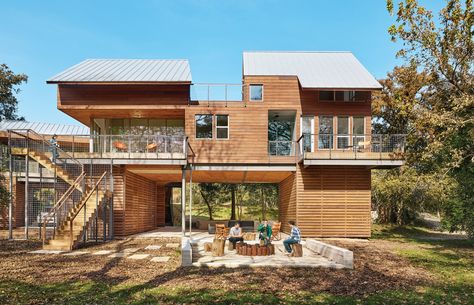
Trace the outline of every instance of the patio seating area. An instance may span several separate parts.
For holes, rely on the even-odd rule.
[[[193,230],[190,237],[188,231],[185,238],[189,238],[192,249],[192,266],[201,267],[224,267],[228,268],[249,267],[278,267],[313,268],[329,268],[342,269],[347,267],[342,264],[338,263],[323,256],[310,249],[306,246],[307,240],[301,242],[303,250],[302,257],[290,257],[284,254],[283,240],[289,236],[285,233],[281,233],[281,239],[271,241],[275,249],[273,255],[257,256],[259,255],[238,255],[237,249],[229,250],[227,240],[225,244],[223,256],[213,256],[211,252],[205,250],[205,243],[212,243],[216,234],[210,234],[206,231],[202,230]],[[140,234],[133,236],[137,238],[177,237],[183,237],[179,227],[164,227],[156,230]],[[248,240],[245,241],[246,244],[259,244],[257,236],[254,241]]]

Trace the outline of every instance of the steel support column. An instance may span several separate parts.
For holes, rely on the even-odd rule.
[[[9,196],[10,194],[9,203],[9,211],[8,215],[9,219],[9,235],[8,235],[10,240],[13,239],[13,221],[12,216],[13,218],[13,211],[12,213],[13,207],[13,202],[14,198],[13,193],[13,157],[11,151],[11,132],[9,132],[9,145],[8,143],[9,149]]]
[[[181,196],[181,212],[182,216],[181,219],[182,231],[182,235],[185,236],[185,221],[186,223],[185,214],[185,210],[186,190],[186,170],[183,166],[182,173],[182,177]]]
[[[190,165],[189,174],[190,172],[189,190],[189,237],[191,237],[192,231],[192,193],[192,175],[193,171],[192,169],[192,165]]]

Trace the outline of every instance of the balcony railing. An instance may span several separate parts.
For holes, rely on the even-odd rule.
[[[243,102],[243,96],[244,84],[202,84],[196,83],[191,85],[191,95],[190,97],[191,101],[219,102]]]
[[[75,158],[96,158],[157,159],[186,159],[188,152],[189,145],[186,136],[139,135],[74,135],[67,139],[60,139],[59,142],[61,149],[69,153]]]
[[[359,134],[355,135],[341,134],[304,134],[298,141],[299,150],[303,153],[300,155],[305,159],[353,159],[378,160],[401,160],[405,151],[406,135],[400,134]]]

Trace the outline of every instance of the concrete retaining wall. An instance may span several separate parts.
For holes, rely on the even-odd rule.
[[[347,268],[353,269],[353,252],[347,249],[342,248],[332,245],[328,244],[312,239],[307,239],[305,246],[309,249],[324,257],[329,259],[335,262],[343,265]]]
[[[192,249],[191,244],[189,238],[183,237],[181,240],[181,266],[192,266]]]

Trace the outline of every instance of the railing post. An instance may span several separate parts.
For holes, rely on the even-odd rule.
[[[95,217],[95,233],[94,231],[95,236],[95,240],[97,243],[98,239],[98,216],[99,212],[98,208],[99,204],[99,194],[98,189],[99,191],[99,185],[98,188],[96,190],[96,200]]]
[[[24,216],[25,220],[25,239],[28,239],[29,231],[29,220],[28,216],[29,208],[28,199],[29,201],[29,140],[28,142],[29,136],[29,132],[27,129],[26,145],[25,166],[25,212]]]
[[[105,178],[104,182],[105,186],[104,195],[102,203],[103,210],[102,208],[103,215],[102,217],[103,227],[103,242],[107,241],[106,240],[106,236],[107,232],[106,227],[107,221],[106,217],[107,215],[106,210],[108,201],[107,192],[108,192],[107,185],[107,178]],[[110,171],[109,174],[110,176]],[[98,214],[98,211],[97,212]],[[110,228],[109,229],[110,231]]]
[[[75,158],[75,137],[73,134],[72,139],[72,157]]]
[[[13,193],[13,162],[12,149],[11,144],[12,146],[11,135],[11,131],[9,131],[8,145],[9,149],[9,196],[10,194],[9,201],[9,221],[8,219],[9,225],[9,232],[8,237],[10,240],[13,239],[13,219],[12,221],[13,213],[12,211],[13,207],[13,202],[14,198]]]
[[[183,237],[185,234],[185,210],[186,190],[186,171],[185,167],[182,168],[181,195],[181,210],[182,232]]]
[[[114,207],[114,188],[113,169],[113,159],[111,159],[110,166],[110,176],[111,174],[110,181],[110,189],[111,195],[110,199],[109,216],[109,240],[112,240],[114,237],[114,225],[113,227],[114,219],[113,211]]]

